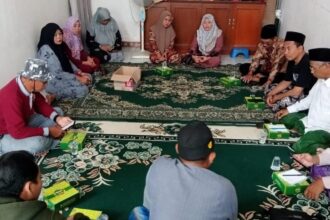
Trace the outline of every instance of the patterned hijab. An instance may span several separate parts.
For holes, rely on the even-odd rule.
[[[95,37],[95,41],[100,44],[107,44],[113,46],[114,46],[116,39],[116,34],[119,29],[116,22],[111,16],[109,10],[105,8],[99,7],[96,12],[93,16],[91,24],[89,28],[89,32],[91,36]],[[105,25],[99,23],[103,20],[107,20],[105,19],[110,19],[110,21]]]
[[[70,16],[64,26],[63,31],[63,38],[72,53],[72,55],[75,59],[80,60],[80,53],[82,49],[83,51],[83,47],[80,35],[76,35],[73,31],[74,24],[77,22],[80,22],[78,18],[73,16]]]
[[[209,14],[205,14],[202,19],[199,29],[197,31],[197,40],[199,48],[199,51],[204,55],[209,55],[209,54],[214,48],[215,47],[217,38],[222,35],[222,30],[218,28],[217,24],[215,22],[213,15]],[[210,20],[212,24],[211,30],[207,31],[205,31],[203,27],[203,23],[206,19]]]
[[[57,57],[60,62],[63,71],[71,73],[73,73],[73,70],[69,60],[65,52],[68,48],[65,42],[62,42],[62,44],[58,45],[54,43],[54,37],[57,30],[60,30],[63,34],[63,31],[57,24],[53,23],[48,23],[47,25],[42,28],[40,38],[38,45],[38,51],[43,45],[47,45],[53,50]]]
[[[163,23],[163,19],[164,21],[165,17],[170,16],[173,21],[172,13],[166,10],[162,12],[156,24],[151,27],[151,30],[155,35],[157,46],[161,53],[165,53],[164,52],[169,46],[171,42],[176,36],[175,32],[171,24],[168,28],[164,28]]]

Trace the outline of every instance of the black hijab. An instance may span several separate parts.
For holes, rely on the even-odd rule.
[[[66,54],[67,48],[67,46],[64,41],[63,41],[61,45],[56,45],[54,42],[54,37],[57,30],[60,30],[63,34],[63,31],[57,24],[53,23],[49,23],[41,29],[41,33],[40,38],[38,45],[38,50],[44,45],[48,45],[54,52],[59,60],[61,64],[63,71],[73,73],[73,70],[69,60]]]

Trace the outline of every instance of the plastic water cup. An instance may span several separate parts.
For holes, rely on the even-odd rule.
[[[162,63],[162,68],[167,68],[167,63],[168,62],[164,61]]]
[[[265,131],[262,130],[259,135],[259,144],[265,144],[267,139],[267,135]]]
[[[96,220],[108,220],[109,218],[107,214],[103,214]]]
[[[77,142],[76,141],[72,141],[68,144],[70,145],[68,146],[72,155],[77,155],[78,153],[78,151],[79,147]]]

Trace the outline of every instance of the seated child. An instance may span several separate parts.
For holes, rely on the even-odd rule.
[[[48,209],[46,203],[37,200],[41,191],[42,187],[41,174],[38,166],[35,162],[35,157],[26,151],[13,151],[3,154],[0,158],[0,212],[3,217],[4,215],[6,220],[51,220],[64,220],[66,218],[57,212],[54,212]],[[90,219],[88,218],[81,218],[81,213],[78,215],[73,217],[69,217],[68,220],[81,219]]]
[[[309,50],[309,55],[311,71],[312,73],[318,80],[310,91],[308,96],[296,103],[276,113],[276,115],[285,126],[289,129],[295,129],[302,137],[292,146],[296,153],[308,153],[315,154],[317,148],[327,148],[330,144],[330,115],[329,111],[330,107],[330,48],[318,48],[316,49]],[[305,110],[309,110],[307,115],[301,112]]]

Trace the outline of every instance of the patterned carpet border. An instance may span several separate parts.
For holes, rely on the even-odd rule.
[[[72,101],[63,101],[59,103],[60,107],[69,115],[74,118],[80,120],[94,120],[135,121],[161,121],[165,122],[199,120],[205,121],[209,123],[254,123],[262,121],[264,119],[269,119],[273,118],[273,113],[267,109],[263,111],[248,111],[244,104],[226,109],[210,105],[204,105],[200,107],[187,109],[178,107],[173,107],[166,104],[160,104],[147,107],[121,100],[120,98],[114,95],[108,96],[104,93],[92,87],[90,94],[81,99]],[[190,71],[196,73],[203,73],[207,72],[220,73],[231,76],[236,76],[238,73],[238,65],[227,65],[205,70],[183,65],[177,65],[170,67],[176,70]],[[129,65],[140,66],[144,70],[151,70],[155,68],[155,65],[151,65],[146,63],[142,64],[119,64],[104,65],[109,74],[105,76],[95,76],[96,83],[102,79],[106,79],[110,80],[111,76],[110,73],[117,69],[120,65]],[[93,108],[96,106],[101,106],[98,108]],[[247,87],[246,88],[251,90],[251,88]]]

